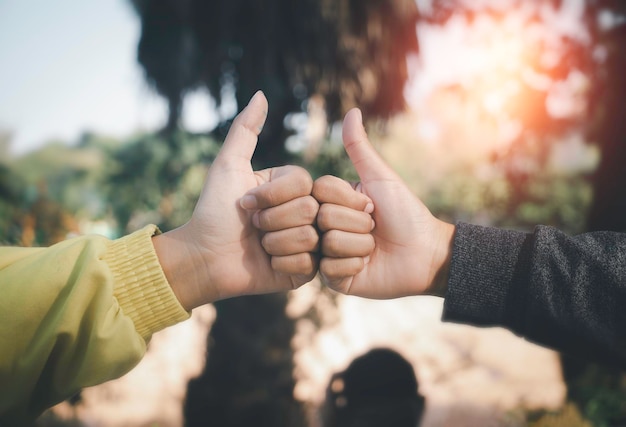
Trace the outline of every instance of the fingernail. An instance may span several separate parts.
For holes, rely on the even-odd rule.
[[[248,210],[252,210],[256,209],[258,205],[256,197],[252,195],[244,195],[240,200],[240,206],[244,209]]]
[[[364,260],[364,265],[365,265],[369,264],[370,260],[370,256],[369,255],[365,257],[364,256],[363,262]]]
[[[252,104],[258,98],[263,95],[263,91],[259,90],[257,90],[250,100],[248,104],[248,106]],[[262,132],[265,120],[258,126],[257,127],[257,132],[260,134]],[[267,117],[268,112],[266,108],[263,112],[264,116]]]
[[[365,207],[364,212],[367,213],[371,214],[374,210],[374,204],[372,202],[368,202],[366,206]]]
[[[262,90],[258,90],[252,97],[249,102],[248,105],[249,105],[264,92],[260,91]]]
[[[374,229],[376,225],[374,220],[372,217],[371,224],[371,229],[370,231],[374,230]]]
[[[357,109],[357,110],[359,121],[361,124],[362,126],[363,124],[363,120],[362,113],[360,109]]]

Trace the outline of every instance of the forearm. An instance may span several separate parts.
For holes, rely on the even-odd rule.
[[[73,239],[48,248],[0,248],[0,311],[2,318],[0,329],[0,424],[18,425],[28,418],[35,416],[47,407],[75,393],[82,387],[100,383],[119,376],[131,369],[145,353],[146,340],[152,333],[187,316],[177,303],[161,271],[151,243],[153,229],[147,228],[122,239],[112,241],[96,236]]]
[[[626,235],[619,233],[593,233],[570,237],[551,227],[537,227],[533,233],[527,233],[459,224],[455,238],[446,298],[444,305],[444,320],[466,323],[482,326],[502,326],[533,341],[574,355],[601,361],[622,364],[626,363],[626,312],[623,308],[626,303]]]

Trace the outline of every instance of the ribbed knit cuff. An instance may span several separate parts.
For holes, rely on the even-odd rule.
[[[150,338],[152,334],[167,327],[187,319],[190,315],[181,305],[172,290],[162,270],[151,240],[152,236],[161,233],[155,225],[149,225],[140,230],[119,239],[112,241],[103,259],[109,266],[114,276],[114,296],[118,301],[124,313],[133,320],[137,332],[146,340]]]

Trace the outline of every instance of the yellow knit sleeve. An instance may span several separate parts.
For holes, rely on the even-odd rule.
[[[150,225],[141,230],[112,242],[103,258],[110,267],[114,277],[114,295],[117,299],[124,313],[132,319],[138,333],[147,340],[153,333],[184,320],[189,317],[189,313],[183,309],[173,292],[161,268],[155,251],[150,238],[160,232],[156,226]]]
[[[84,387],[101,383],[120,376],[132,369],[145,354],[147,339],[158,330],[187,318],[189,314],[180,306],[161,269],[150,238],[158,231],[155,226],[149,226],[130,235],[113,241],[100,236],[88,236],[71,239],[48,248],[20,248],[0,247],[0,426],[24,426],[45,409],[74,394]]]

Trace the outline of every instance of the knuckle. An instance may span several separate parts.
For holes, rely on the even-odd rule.
[[[325,200],[326,196],[333,185],[334,177],[330,175],[324,175],[315,180],[313,187],[313,196],[319,201]]]
[[[277,270],[275,271],[285,272],[287,266],[283,257],[272,256],[270,261],[272,269]]]
[[[302,253],[295,256],[293,260],[293,264],[294,268],[298,273],[303,274],[310,274],[313,267],[313,263],[310,256],[306,253]]]
[[[319,208],[317,215],[317,224],[320,229],[325,230],[330,230],[332,227],[332,207],[328,204],[322,204]]]
[[[277,197],[274,190],[272,186],[271,185],[266,187],[264,191],[260,193],[261,198],[264,200],[266,206],[271,207],[275,206],[277,203],[276,204]]]
[[[296,184],[301,191],[302,194],[306,194],[310,195],[313,187],[313,180],[309,172],[305,169],[299,166],[294,166],[294,180]]]
[[[273,269],[282,273],[289,274],[293,274],[295,270],[293,263],[292,257],[278,256],[271,256],[271,265]]]
[[[231,131],[249,133],[255,136],[257,135],[254,131],[246,121],[244,117],[242,117],[242,114],[238,114],[233,120],[231,126]]]
[[[301,203],[300,210],[304,215],[307,220],[312,221],[317,217],[320,208],[319,204],[315,198],[310,195],[302,199]]]
[[[327,255],[333,256],[337,253],[337,249],[340,245],[340,238],[339,233],[335,230],[331,230],[323,234],[322,241],[322,252]]]
[[[317,245],[319,241],[319,236],[317,232],[313,226],[308,225],[300,228],[300,241],[306,244],[311,249]]]
[[[272,251],[273,243],[272,233],[266,233],[261,239],[261,244],[264,249],[269,253]]]

